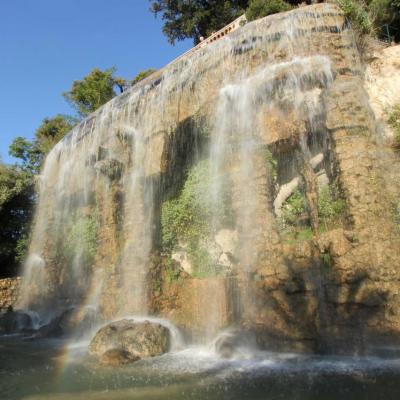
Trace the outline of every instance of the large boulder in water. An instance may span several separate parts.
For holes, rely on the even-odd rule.
[[[128,362],[127,360],[135,361],[140,358],[152,357],[161,355],[167,352],[170,346],[170,333],[169,329],[159,323],[155,323],[148,321],[139,322],[124,319],[116,322],[111,323],[103,327],[96,333],[89,346],[89,353],[100,358],[101,362],[106,364],[108,359],[112,360],[111,366],[116,364],[118,359],[122,360],[121,364]]]

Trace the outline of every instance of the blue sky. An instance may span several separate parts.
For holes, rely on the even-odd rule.
[[[162,22],[159,16],[156,20],[149,10],[149,0],[0,0],[0,156],[3,162],[10,163],[14,161],[8,156],[8,146],[17,135],[32,138],[35,130],[44,118],[59,114],[73,114],[74,112],[62,96],[62,92],[67,91],[74,80],[81,79],[95,66],[103,69],[113,66],[117,67],[117,75],[131,79],[140,71],[151,67],[160,68],[192,46],[192,41],[179,42],[174,46],[170,45],[161,30]]]

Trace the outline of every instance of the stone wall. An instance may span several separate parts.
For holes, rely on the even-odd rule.
[[[4,312],[10,306],[14,306],[18,300],[18,296],[21,282],[20,276],[15,278],[10,278],[0,279],[0,312]]]

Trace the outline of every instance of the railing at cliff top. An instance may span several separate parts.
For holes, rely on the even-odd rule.
[[[216,32],[215,32],[195,46],[179,56],[172,61],[167,64],[163,67],[137,83],[131,86],[137,88],[145,85],[157,79],[167,67],[174,64],[180,60],[197,51],[209,44],[231,33],[239,28],[244,25],[247,21],[245,14],[243,14],[232,22]]]

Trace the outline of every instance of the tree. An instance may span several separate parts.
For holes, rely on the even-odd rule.
[[[40,149],[36,141],[30,141],[25,138],[21,137],[16,137],[9,147],[9,154],[14,157],[21,160],[20,166],[25,172],[29,172],[30,174],[34,174],[39,172],[43,159],[43,153]]]
[[[287,2],[283,0],[250,0],[249,5],[246,11],[246,17],[248,21],[250,21],[267,16],[273,14],[290,10],[291,6]]]
[[[9,154],[14,157],[21,160],[19,167],[32,175],[39,172],[45,157],[55,144],[63,138],[67,132],[69,132],[77,122],[74,118],[62,115],[56,115],[55,117],[49,118],[45,118],[37,129],[33,141],[30,141],[22,137],[15,138],[9,148]]]
[[[0,232],[0,265],[3,265],[0,275],[9,275],[16,272],[18,265],[24,258],[29,245],[29,235],[31,219],[36,198],[35,191],[35,176],[39,173],[46,155],[54,146],[60,140],[70,131],[76,122],[72,117],[60,115],[50,118],[45,118],[36,131],[34,139],[30,141],[22,137],[15,138],[9,149],[9,154],[21,161],[13,166],[6,166],[0,163],[0,223],[2,228]]]
[[[176,40],[183,40],[187,38],[192,38],[195,44],[199,43],[201,37],[207,37],[213,32],[221,29],[243,13],[248,5],[248,0],[194,0],[190,1],[184,0],[149,0],[151,4],[150,11],[156,16],[160,14],[162,19],[165,23],[162,29],[171,44],[174,44]]]
[[[28,238],[29,228],[33,210],[34,199],[34,186],[32,176],[29,172],[22,170],[15,166],[11,167],[0,164],[0,267],[0,276],[7,276],[15,274],[18,266],[24,257],[28,242]]]
[[[131,85],[134,85],[144,79],[153,74],[156,70],[152,68],[149,69],[141,71],[135,76],[131,82]]]
[[[50,118],[45,118],[42,123],[36,131],[35,136],[38,143],[39,149],[46,155],[54,146],[57,143],[70,131],[77,122],[75,118],[59,114],[54,117]]]
[[[110,100],[116,95],[114,88],[116,85],[122,93],[125,86],[125,79],[114,77],[115,68],[110,68],[103,71],[97,68],[95,68],[86,76],[81,80],[74,81],[70,91],[63,93],[64,98],[75,108],[80,116],[84,117],[91,113]]]

